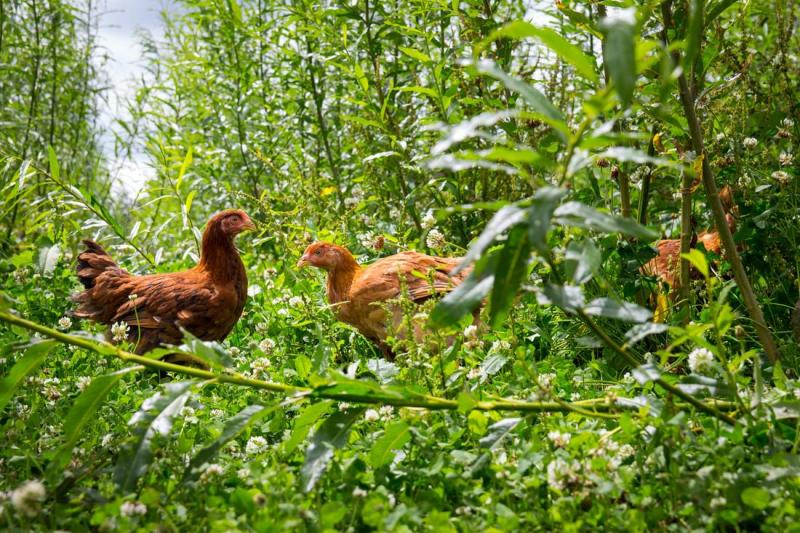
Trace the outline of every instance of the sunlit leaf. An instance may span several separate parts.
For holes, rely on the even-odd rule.
[[[311,491],[323,474],[333,456],[335,449],[340,448],[347,442],[347,438],[353,423],[361,417],[364,412],[364,408],[351,408],[344,411],[335,412],[323,422],[314,434],[306,452],[305,461],[301,471],[303,488],[305,492]]]
[[[498,262],[493,285],[490,302],[490,323],[493,328],[499,328],[508,315],[508,311],[528,270],[528,262],[531,250],[527,227],[516,227],[509,234],[508,238],[499,253]]]
[[[373,468],[379,468],[391,462],[394,457],[394,450],[401,448],[411,439],[410,429],[407,423],[403,421],[398,421],[388,425],[382,436],[376,440],[370,452],[369,458],[370,464]]]
[[[631,302],[621,302],[608,298],[596,298],[586,305],[584,311],[591,316],[599,316],[633,322],[646,322],[652,318],[652,311]]]
[[[11,399],[17,389],[26,377],[36,371],[41,365],[48,354],[57,344],[54,340],[45,340],[43,341],[36,341],[27,346],[24,353],[15,363],[8,374],[0,380],[0,413],[4,409]]]
[[[636,32],[636,12],[635,8],[618,9],[614,14],[602,20],[599,26],[604,35],[603,46],[603,56],[606,69],[620,98],[623,107],[629,107],[632,102],[636,78],[635,38]]]

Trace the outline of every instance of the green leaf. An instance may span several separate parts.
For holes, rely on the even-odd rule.
[[[686,52],[684,56],[683,67],[689,78],[693,78],[692,74],[694,69],[694,64],[699,52],[703,34],[704,26],[703,20],[704,14],[704,6],[705,0],[689,0],[688,5],[689,11],[688,17],[689,21],[686,38]]]
[[[772,499],[769,491],[761,487],[748,487],[742,491],[741,498],[743,503],[748,506],[758,510],[762,510],[768,507]]]
[[[408,86],[404,87],[396,88],[394,90],[397,92],[413,92],[418,94],[422,94],[428,96],[432,98],[438,98],[438,93],[433,89],[427,87],[415,86]]]
[[[309,375],[311,371],[312,365],[311,359],[304,355],[300,354],[295,358],[294,365],[299,377],[302,379],[306,379]]]
[[[192,459],[184,474],[183,483],[194,480],[202,473],[202,466],[210,462],[223,446],[240,434],[249,426],[257,420],[276,410],[280,404],[275,404],[269,407],[265,407],[261,405],[249,405],[243,409],[238,413],[226,421],[225,427],[220,435],[196,454]]]
[[[509,75],[495,65],[495,63],[489,60],[480,60],[474,64],[479,73],[488,75],[498,80],[509,89],[520,94],[529,105],[532,110],[541,116],[541,118],[556,130],[561,138],[565,140],[568,136],[569,130],[562,114],[540,91],[528,84],[520,80]]]
[[[48,277],[52,275],[59,259],[61,255],[61,251],[58,245],[53,245],[53,246],[41,248],[39,252],[39,269],[41,274]]]
[[[621,302],[608,298],[596,298],[586,305],[584,311],[591,316],[601,316],[621,320],[635,322],[646,322],[653,316],[650,310],[630,302]]]
[[[389,425],[381,437],[377,439],[370,452],[369,459],[370,465],[374,468],[379,468],[391,462],[394,457],[393,451],[403,447],[411,438],[410,429],[407,423],[403,421],[398,421]]]
[[[454,325],[469,313],[475,310],[489,293],[494,283],[494,278],[498,254],[493,253],[486,255],[477,262],[474,269],[465,280],[443,298],[436,306],[430,316],[430,324],[434,327],[439,327],[447,325]]]
[[[704,254],[699,249],[692,249],[688,253],[682,254],[681,257],[687,260],[695,269],[702,274],[705,279],[708,279],[709,275],[709,268],[707,260]]]
[[[356,79],[364,92],[368,92],[369,86],[369,82],[362,68],[357,61],[354,65],[354,72]]]
[[[668,330],[668,326],[662,323],[657,323],[645,322],[647,323],[637,324],[628,330],[625,335],[626,339],[626,346],[632,346],[649,335],[661,333]]]
[[[305,461],[301,471],[302,485],[305,492],[311,491],[326,469],[333,456],[335,449],[340,448],[345,444],[353,423],[360,418],[365,408],[352,408],[347,410],[334,412],[331,416],[324,421],[316,431],[306,452]]]
[[[48,154],[50,173],[53,179],[59,180],[60,176],[60,170],[55,151],[52,146],[48,145]],[[23,176],[20,176],[20,179],[23,179]]]
[[[164,390],[157,393],[144,401],[140,409],[134,415],[129,422],[137,441],[132,446],[128,446],[120,455],[116,466],[114,480],[121,490],[131,492],[135,490],[138,479],[146,472],[153,460],[153,450],[154,440],[156,436],[166,437],[171,430],[174,418],[184,406],[190,397],[190,388],[194,382],[186,381],[166,384]]]
[[[721,14],[728,8],[733,5],[737,3],[738,0],[720,0],[712,7],[708,10],[708,14],[705,20],[705,26],[707,27]]]
[[[289,454],[295,450],[300,443],[304,440],[313,426],[321,417],[329,412],[332,406],[333,402],[329,400],[308,404],[294,420],[294,428],[288,439],[283,444],[283,448],[285,453]]]
[[[513,302],[519,287],[528,272],[528,261],[531,250],[527,227],[516,227],[511,231],[505,244],[499,253],[498,263],[491,295],[491,312],[490,323],[492,328],[499,328],[507,317],[509,308]]]
[[[508,358],[502,354],[498,353],[493,353],[485,358],[481,364],[480,369],[480,373],[483,379],[493,375],[500,371],[504,367],[508,360]]]
[[[488,424],[486,415],[481,411],[473,410],[468,414],[467,420],[468,428],[472,434],[479,436],[486,434]]]
[[[642,239],[654,239],[658,237],[657,233],[639,224],[634,219],[616,216],[601,212],[580,202],[572,201],[561,205],[554,211],[555,220],[562,225],[580,227],[608,233],[622,233]]]
[[[459,265],[453,272],[454,275],[459,272],[481,256],[486,249],[494,242],[497,237],[509,229],[524,221],[526,213],[524,210],[514,205],[507,205],[498,211],[489,222],[476,240],[471,246]]]
[[[477,401],[474,397],[470,392],[465,390],[460,392],[457,397],[458,409],[460,413],[466,413],[472,410],[477,405]]]
[[[476,47],[476,53],[482,51],[490,43],[500,38],[509,38],[518,39],[530,37],[536,38],[558,55],[561,59],[575,67],[577,72],[592,82],[598,82],[598,77],[596,71],[596,66],[593,59],[550,28],[542,27],[537,27],[527,22],[519,20],[510,23],[494,31]]]
[[[564,285],[564,286],[551,283],[547,283],[537,295],[538,302],[542,305],[555,305],[566,311],[573,313],[584,306],[584,298],[582,290],[579,286]]]
[[[600,28],[604,35],[603,46],[603,55],[605,67],[623,106],[627,108],[632,104],[637,72],[635,54],[635,45],[636,11],[634,7],[620,10],[612,17],[607,17],[601,21]]]
[[[190,145],[183,161],[179,169],[179,172],[176,180],[175,189],[179,191],[186,172],[191,164],[193,159],[193,151]]]
[[[571,241],[568,246],[566,252],[566,262],[565,266],[567,274],[571,277],[574,283],[578,284],[582,284],[590,280],[600,267],[602,260],[602,255],[592,239],[588,238],[581,242]]]
[[[50,351],[58,344],[52,340],[45,340],[43,341],[35,341],[26,347],[25,353],[16,361],[9,373],[0,382],[0,413],[5,408],[24,379],[39,368]]]
[[[547,234],[549,230],[554,211],[561,200],[566,194],[565,190],[552,187],[542,187],[535,192],[533,199],[532,204],[528,210],[528,219],[529,239],[533,247],[541,254],[545,256],[549,254],[549,248],[547,244]]]
[[[415,49],[407,47],[399,47],[399,50],[408,56],[422,62],[427,63],[431,63],[432,61],[430,57],[424,53]]]
[[[229,368],[234,366],[234,362],[221,343],[214,341],[204,341],[196,337],[187,330],[181,328],[182,332],[184,336],[183,343],[179,348],[180,352],[193,358],[199,359],[216,368]]]
[[[53,470],[63,469],[69,461],[74,447],[79,438],[83,435],[83,430],[87,425],[96,420],[96,413],[110,392],[125,375],[137,369],[132,366],[112,373],[95,377],[84,391],[76,399],[64,421],[64,430],[65,438],[64,442],[57,452],[49,468]]]

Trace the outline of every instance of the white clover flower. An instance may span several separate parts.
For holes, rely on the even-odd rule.
[[[114,342],[122,342],[126,340],[129,328],[128,324],[125,322],[116,322],[111,327],[112,338]]]
[[[787,117],[782,120],[782,125],[786,128],[792,128],[795,124],[794,120],[788,117]]]
[[[358,498],[362,498],[367,496],[367,491],[359,487],[356,487],[353,491],[352,493],[353,497]]]
[[[559,457],[550,462],[547,467],[547,477],[549,486],[558,490],[563,490],[567,484],[576,481],[577,477],[576,473],[579,469],[577,462],[568,463],[563,459]]]
[[[715,140],[718,142],[722,142],[726,137],[724,132],[720,132],[715,136]]]
[[[212,418],[218,419],[225,416],[225,411],[221,409],[215,409],[217,408],[210,410],[210,414]]]
[[[475,367],[477,368],[473,368],[468,372],[467,376],[469,380],[478,378],[481,374],[480,368]]]
[[[12,492],[10,498],[12,504],[15,509],[22,514],[28,517],[33,517],[40,513],[41,508],[41,504],[44,500],[46,495],[46,490],[43,484],[37,480],[28,480]]]
[[[511,349],[511,345],[508,341],[502,340],[497,340],[492,343],[488,353],[496,353],[508,351]]]
[[[625,459],[634,455],[635,455],[635,448],[629,444],[623,444],[619,449],[617,453],[618,457]]]
[[[92,378],[88,376],[81,376],[83,377],[79,377],[76,383],[76,387],[77,387],[79,391],[84,391],[88,387],[92,380]]]
[[[727,502],[726,498],[722,497],[715,497],[710,500],[710,506],[713,510],[718,508],[723,507],[727,504]]]
[[[772,173],[771,177],[780,184],[784,185],[788,184],[791,178],[789,174],[784,171],[780,170]]]
[[[260,350],[266,354],[271,354],[276,347],[276,343],[273,339],[269,338],[265,338],[259,342],[258,347]]]
[[[473,324],[466,327],[463,333],[464,337],[469,340],[469,339],[473,339],[477,338],[478,331],[478,327],[477,326]]]
[[[264,357],[254,360],[251,364],[252,374],[255,376],[268,374],[268,370],[271,365],[270,359]]]
[[[242,480],[246,480],[251,476],[251,472],[249,468],[245,467],[243,467],[237,471],[237,477]]]
[[[302,306],[304,302],[301,296],[293,296],[288,299],[288,304],[293,307],[297,307]]]
[[[472,507],[466,506],[460,506],[455,509],[455,514],[461,516],[467,516],[472,515],[473,511]]]
[[[791,153],[785,152],[781,152],[779,156],[779,162],[781,166],[789,166],[792,164],[793,160],[793,156]]]
[[[101,442],[101,446],[106,447],[108,447],[113,441],[114,437],[112,433],[106,433],[102,438]]]
[[[550,388],[557,376],[555,373],[542,373],[538,375],[537,381],[540,387],[545,388]]]
[[[579,401],[581,398],[581,396],[579,392],[572,392],[570,396],[570,401],[575,402],[575,401]]]
[[[372,245],[375,239],[375,235],[370,232],[369,233],[359,234],[358,239],[362,247],[367,248],[372,248]]]
[[[555,431],[550,431],[547,435],[548,439],[557,447],[563,448],[567,446],[571,438],[571,434],[565,432]]]
[[[138,294],[134,293],[131,293],[128,297],[130,301],[133,301],[137,299],[138,298]]]
[[[69,329],[72,325],[72,322],[70,318],[66,316],[63,317],[59,319],[58,324],[60,328],[65,330]]]
[[[343,411],[349,409],[351,405],[347,402],[339,402],[337,406],[339,411]]]
[[[235,357],[239,356],[241,352],[240,348],[233,346],[228,349],[229,354],[233,357]]]
[[[758,140],[752,137],[748,137],[743,140],[742,144],[743,144],[744,148],[748,149],[752,149],[753,148],[758,144]]]
[[[379,415],[380,413],[381,418],[385,420],[391,418],[394,412],[394,407],[390,405],[384,405],[378,409]]]
[[[264,437],[258,436],[254,436],[249,439],[245,447],[245,452],[249,455],[254,455],[262,453],[268,448],[268,443]]]
[[[379,420],[380,416],[377,410],[373,409],[369,409],[365,411],[364,415],[364,419],[369,422]]]
[[[713,369],[714,363],[714,356],[711,351],[705,348],[696,348],[689,354],[688,359],[689,367],[692,373],[700,374],[704,374]]]
[[[212,477],[221,475],[225,471],[221,465],[215,463],[208,465],[200,477],[200,483],[207,483]]]
[[[427,230],[432,228],[436,223],[436,218],[434,214],[433,210],[427,210],[421,222],[423,229]]]
[[[147,507],[143,503],[137,502],[125,501],[120,507],[120,515],[127,517],[131,517],[135,515],[143,515],[147,513]]]
[[[429,248],[434,249],[438,249],[442,248],[445,244],[445,238],[443,234],[438,229],[434,228],[429,231],[429,232],[426,238],[426,244]]]

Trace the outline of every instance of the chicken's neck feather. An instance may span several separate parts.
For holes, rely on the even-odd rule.
[[[327,296],[330,304],[340,303],[348,300],[351,286],[361,270],[361,268],[352,256],[348,254],[343,257],[343,261],[335,267],[328,271],[327,286]]]
[[[245,272],[243,264],[231,236],[225,234],[215,228],[205,230],[202,241],[200,261],[197,266],[197,270],[209,273],[214,281],[220,283],[229,282],[241,277]]]

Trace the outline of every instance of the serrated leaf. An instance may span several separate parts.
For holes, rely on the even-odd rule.
[[[647,322],[646,323],[638,324],[629,329],[626,333],[625,336],[627,340],[626,345],[628,346],[632,346],[643,339],[647,336],[660,333],[667,331],[668,327],[667,324]]]
[[[174,418],[186,404],[191,393],[190,388],[194,383],[190,381],[168,383],[164,389],[144,401],[140,409],[134,415],[129,422],[136,439],[135,443],[120,454],[115,471],[114,480],[121,490],[128,492],[135,490],[139,478],[146,472],[153,460],[153,440],[157,435],[164,436],[168,435],[172,427]]]
[[[596,298],[586,305],[584,311],[591,316],[600,316],[608,318],[633,322],[646,322],[652,318],[652,312],[648,309],[630,302],[621,302],[608,298]]]
[[[463,269],[479,258],[483,253],[495,240],[499,236],[509,229],[519,224],[524,221],[526,215],[526,211],[514,205],[507,205],[500,209],[492,218],[476,240],[470,247],[467,253],[452,274],[456,274]]]
[[[202,473],[201,467],[210,462],[223,446],[240,434],[249,426],[257,420],[276,410],[280,404],[277,404],[267,407],[260,405],[251,405],[244,408],[238,413],[226,421],[225,426],[221,434],[197,453],[192,459],[184,474],[183,483],[194,480]]]
[[[657,380],[661,377],[661,371],[655,364],[645,364],[631,370],[631,374],[633,377],[639,384],[644,385],[649,382]]]
[[[15,363],[8,374],[0,381],[0,413],[5,408],[24,379],[39,368],[50,351],[58,344],[52,340],[44,340],[42,341],[36,341],[27,346],[24,353]]]
[[[214,341],[204,341],[196,337],[187,330],[181,329],[184,336],[183,343],[179,348],[180,352],[194,358],[204,361],[210,366],[218,368],[229,368],[234,366],[234,362],[221,343]]]
[[[364,408],[352,408],[347,410],[335,412],[322,423],[316,431],[306,452],[305,461],[301,471],[302,485],[305,492],[311,491],[324,472],[333,456],[335,449],[340,448],[346,443],[349,432],[354,422],[359,419],[364,412]]]
[[[76,399],[64,421],[64,442],[57,452],[49,468],[55,470],[60,470],[68,463],[75,445],[82,434],[84,428],[96,419],[96,413],[109,393],[126,374],[136,370],[136,367],[129,367],[112,373],[95,377],[84,391]]]
[[[407,423],[403,421],[398,421],[389,425],[381,437],[377,439],[370,452],[369,459],[370,465],[374,468],[379,468],[391,462],[394,457],[394,451],[403,447],[411,438],[410,429]]]

